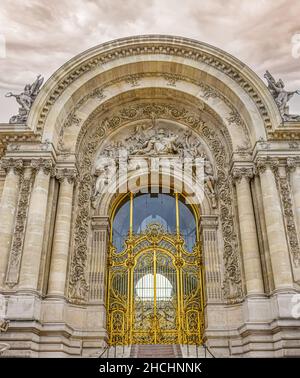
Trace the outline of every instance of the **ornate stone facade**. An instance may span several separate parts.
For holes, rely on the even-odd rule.
[[[64,66],[40,89],[42,82],[37,83],[25,117],[20,124],[0,124],[1,169],[0,174],[0,293],[5,299],[5,325],[0,340],[12,344],[5,354],[13,356],[91,356],[103,348],[107,341],[105,285],[110,234],[110,220],[113,204],[119,197],[103,188],[113,175],[107,160],[115,161],[124,157],[131,167],[142,157],[150,167],[150,158],[189,158],[194,163],[197,158],[203,159],[203,200],[197,206],[200,216],[200,241],[205,269],[205,324],[204,339],[216,356],[299,356],[300,320],[293,316],[294,296],[300,292],[300,172],[299,155],[300,125],[296,116],[287,117],[287,98],[275,98],[268,75],[269,90],[251,70],[234,58],[215,48],[187,39],[164,36],[146,36],[119,40],[96,48],[74,58]],[[181,181],[174,171],[170,176]],[[129,179],[136,176],[129,170]],[[120,181],[119,186],[128,184]]]

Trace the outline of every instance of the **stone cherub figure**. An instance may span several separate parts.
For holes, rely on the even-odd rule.
[[[294,115],[289,115],[287,105],[291,98],[296,94],[300,95],[300,91],[299,90],[293,91],[289,91],[285,90],[285,86],[281,78],[277,82],[276,81],[273,76],[267,70],[265,74],[264,74],[264,76],[268,83],[268,87],[279,109],[280,113],[284,120],[294,120],[298,118],[300,119],[300,116]]]
[[[33,84],[25,84],[24,91],[19,94],[15,94],[11,92],[6,93],[5,97],[15,97],[16,101],[20,106],[19,110],[19,114],[11,117],[8,123],[25,123],[27,119],[29,112],[34,101],[38,94],[44,80],[39,74]]]

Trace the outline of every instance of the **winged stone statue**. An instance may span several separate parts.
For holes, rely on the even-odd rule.
[[[268,88],[270,91],[279,109],[281,115],[283,119],[287,121],[292,120],[300,120],[300,116],[296,115],[290,115],[288,111],[288,107],[287,105],[291,98],[296,94],[300,95],[300,91],[299,90],[293,91],[289,91],[285,90],[285,86],[281,78],[277,82],[276,81],[269,71],[266,71],[265,75],[264,73],[264,78],[267,80],[268,84]]]
[[[38,75],[35,81],[31,84],[25,84],[24,91],[19,94],[15,94],[11,92],[6,93],[5,97],[15,97],[17,102],[20,106],[19,110],[19,114],[11,117],[8,123],[25,123],[27,119],[30,110],[33,103],[36,98],[43,83],[44,79],[41,75]]]

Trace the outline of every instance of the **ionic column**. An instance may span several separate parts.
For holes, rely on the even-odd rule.
[[[1,164],[2,168],[6,170],[7,174],[6,176],[2,194],[0,206],[0,286],[4,285],[4,281],[6,272],[7,263],[11,246],[15,218],[15,214],[18,200],[19,188],[19,175],[23,166],[22,160],[7,159],[3,159]]]
[[[300,159],[290,158],[287,159],[287,163],[290,173],[290,182],[293,200],[294,205],[296,222],[298,233],[299,236],[300,234]]]
[[[20,289],[33,290],[37,290],[38,285],[41,257],[43,246],[44,233],[46,232],[45,227],[50,175],[52,171],[52,160],[38,159],[32,161],[31,166],[36,172],[28,213],[27,226],[25,235],[24,246],[20,278]]]
[[[56,218],[53,244],[49,279],[48,294],[54,296],[64,296],[68,261],[72,213],[73,193],[74,182],[76,175],[76,170],[71,169],[58,170],[57,177],[60,182],[60,186],[59,193]]]
[[[259,249],[255,219],[250,184],[250,180],[253,175],[253,170],[249,167],[234,167],[232,173],[236,187],[240,233],[243,258],[246,284],[247,294],[260,294],[264,293],[264,289],[261,264]]]
[[[265,158],[259,158],[257,162],[257,169],[259,173],[261,185],[265,219],[269,246],[275,289],[279,289],[293,286],[293,282],[287,242],[285,232],[283,217],[278,190],[277,188],[275,175],[278,164],[277,160]]]

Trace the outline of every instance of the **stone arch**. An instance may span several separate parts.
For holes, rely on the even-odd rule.
[[[224,241],[224,270],[225,274],[224,279],[224,288],[225,298],[231,302],[241,301],[243,294],[241,265],[238,247],[238,239],[234,224],[232,184],[228,179],[229,171],[229,157],[231,150],[223,134],[203,122],[197,117],[197,113],[189,112],[187,117],[186,111],[181,111],[173,107],[175,114],[174,118],[194,130],[203,138],[210,149],[214,159],[218,181],[219,209]],[[74,248],[70,271],[69,292],[71,298],[76,301],[84,301],[88,288],[84,271],[86,270],[88,251],[88,236],[89,232],[88,215],[90,212],[90,202],[92,183],[91,172],[96,153],[102,141],[106,139],[109,132],[109,128],[105,127],[101,121],[101,117],[96,117],[96,122],[95,127],[87,127],[87,131],[81,141],[79,151],[79,169],[80,175],[79,179],[78,202],[80,204],[77,212],[74,233]],[[142,107],[153,106],[158,106],[161,112],[160,115],[172,119],[172,110],[170,113],[170,104],[162,103],[143,104]],[[114,128],[118,129],[128,122],[128,116],[123,120],[117,116],[118,121]],[[137,112],[139,116],[143,119],[144,115]],[[94,122],[94,118],[90,118],[88,122]],[[81,267],[80,272],[78,275],[78,267]],[[140,118],[134,117],[134,121]]]
[[[236,59],[224,52],[211,46],[187,39],[164,36],[146,36],[118,40],[98,46],[72,59],[58,70],[46,83],[39,94],[33,106],[28,119],[28,126],[42,136],[43,140],[51,140],[55,145],[63,122],[74,109],[90,96],[97,95],[97,91],[111,83],[117,84],[122,93],[131,86],[136,86],[138,80],[144,80],[147,76],[163,74],[164,86],[174,86],[178,81],[178,86],[185,87],[188,82],[190,86],[201,85],[205,80],[204,98],[212,107],[219,103],[225,101],[238,111],[247,126],[253,141],[265,136],[267,131],[273,131],[281,122],[280,115],[273,99],[265,86],[251,70]],[[240,122],[233,113],[230,120]],[[198,95],[194,88],[194,95]]]

